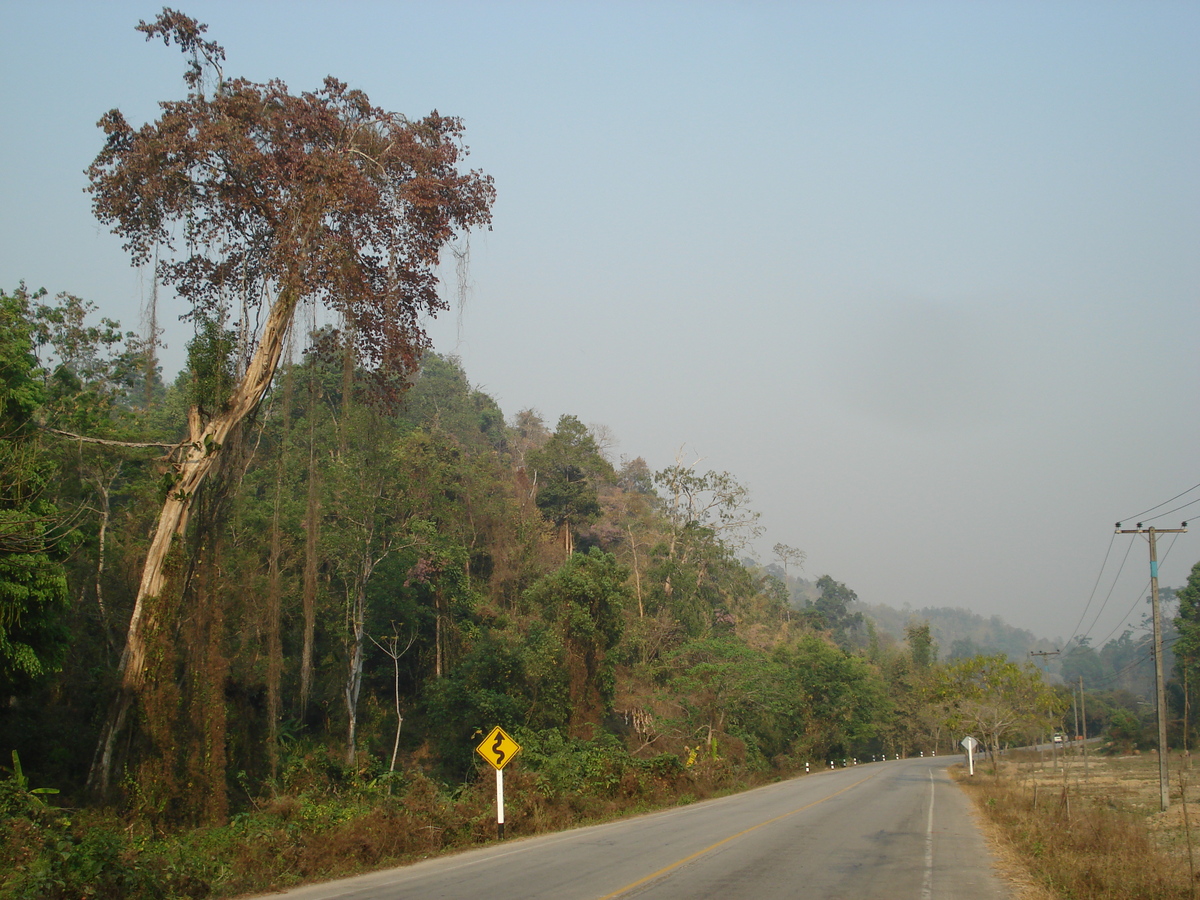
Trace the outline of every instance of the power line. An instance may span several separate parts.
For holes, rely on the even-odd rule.
[[[1111,676],[1108,680],[1108,686],[1116,684],[1121,678],[1137,669],[1140,669],[1153,664],[1153,653],[1148,653],[1136,659]]]
[[[1136,519],[1143,516],[1147,513],[1156,510],[1198,488],[1200,488],[1200,483],[1198,483],[1167,500],[1135,515],[1125,517],[1121,521]]]
[[[1127,561],[1133,545],[1133,541],[1131,537],[1125,554],[1123,558],[1106,597],[1087,632],[1089,636],[1094,628],[1095,629],[1097,623],[1112,597],[1126,562]]]
[[[1131,660],[1120,669],[1090,680],[1094,687],[1102,687],[1112,683],[1134,669],[1154,660],[1153,651],[1148,648],[1144,653]],[[1163,645],[1164,649],[1169,649],[1182,638],[1179,634],[1168,640],[1164,640]],[[1134,645],[1135,652],[1139,645]],[[1147,640],[1144,636],[1143,641]]]
[[[1161,518],[1188,507],[1200,502],[1200,497],[1171,510],[1164,512],[1152,517],[1150,517],[1145,521],[1152,521],[1158,518]]]
[[[1084,621],[1094,601],[1096,593],[1109,559],[1118,531],[1114,531],[1098,572],[1084,609],[1070,636],[1063,646],[1067,648],[1080,634],[1080,627]],[[1132,547],[1132,539],[1106,597],[1085,635],[1090,635],[1111,598]],[[1135,519],[1164,506],[1200,487],[1200,482],[1172,497],[1134,516],[1125,517]],[[1171,510],[1155,515],[1151,520],[1166,516],[1200,502],[1200,497]],[[1164,561],[1169,553],[1169,549],[1163,557]],[[1170,546],[1174,547],[1174,540]]]
[[[1119,670],[1097,679],[1092,679],[1093,687],[1103,686],[1114,683],[1121,677],[1134,669],[1152,661],[1153,657],[1151,653],[1147,653],[1134,659]]]
[[[1170,544],[1168,545],[1167,550],[1163,553],[1162,561],[1165,562],[1178,539],[1178,533],[1175,533]]]
[[[1115,681],[1123,675],[1144,664],[1153,662],[1154,657],[1152,649],[1147,649],[1144,653],[1125,665],[1121,669],[1092,680],[1095,685],[1101,686],[1109,684]],[[1168,641],[1164,641],[1164,648],[1169,648],[1181,638],[1177,636]]]
[[[1098,642],[1098,647],[1106,644],[1118,630],[1126,624],[1124,620],[1132,614],[1139,604],[1146,601],[1145,593],[1151,586],[1151,581],[1148,580],[1141,590],[1128,611],[1121,617],[1121,621],[1113,628],[1105,638]],[[1108,604],[1125,563],[1128,558],[1133,542],[1131,538],[1130,543],[1109,593],[1084,637],[1088,637],[1096,626],[1099,618]],[[1179,533],[1174,533],[1171,541],[1162,557],[1162,562],[1165,562],[1179,537]]]
[[[1110,544],[1109,544],[1086,605],[1082,614],[1065,646],[1069,644],[1079,632],[1079,627],[1086,616],[1092,602],[1101,579],[1114,543],[1116,535],[1115,531],[1110,538]]]
[[[1127,625],[1125,621],[1132,614],[1139,604],[1145,602],[1144,595],[1145,591],[1150,587],[1150,582],[1147,581],[1130,608],[1121,618],[1121,622],[1100,642],[1100,646],[1106,645],[1117,630]],[[1095,621],[1092,626],[1095,627]]]
[[[1098,587],[1105,571],[1117,533],[1121,533],[1119,521],[1116,529],[1111,537],[1088,599],[1071,635],[1063,645],[1064,649],[1080,636],[1080,628],[1087,616],[1094,601]],[[1132,548],[1132,539],[1128,546],[1104,600],[1083,637],[1090,637],[1104,611],[1111,600]],[[1127,624],[1125,620],[1131,615],[1143,599],[1146,588],[1152,585],[1153,578],[1139,593],[1130,608],[1120,621],[1097,646],[1104,647],[1115,633]],[[1126,517],[1135,519],[1160,508],[1199,488],[1199,482],[1176,495],[1134,516]],[[1179,506],[1153,516],[1148,520],[1155,520],[1199,503],[1200,497]],[[1163,556],[1164,563],[1179,536],[1177,531]],[[1166,529],[1155,529],[1160,532],[1166,532]],[[1157,563],[1153,568],[1157,572]]]

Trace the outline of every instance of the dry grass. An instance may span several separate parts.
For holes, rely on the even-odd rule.
[[[1002,866],[1024,900],[1055,898],[1077,900],[1195,900],[1200,894],[1193,871],[1200,872],[1200,770],[1189,769],[1187,759],[1171,758],[1171,807],[1165,814],[1159,811],[1158,765],[1155,756],[1116,758],[1089,756],[1086,767],[1081,757],[1052,758],[1051,754],[1025,753],[1006,759],[995,776],[987,765],[976,767],[976,777],[970,780],[962,770],[955,773],[987,820],[987,831],[1000,852]]]
[[[481,773],[475,782],[452,794],[416,771],[410,774],[403,790],[394,797],[378,797],[359,805],[330,803],[325,807],[293,797],[277,798],[244,820],[240,827],[213,830],[206,850],[221,863],[219,876],[209,880],[213,898],[284,889],[305,883],[352,875],[387,866],[400,865],[496,841],[495,781],[490,771]],[[755,780],[729,771],[707,771],[699,765],[691,769],[659,775],[629,771],[607,790],[550,792],[535,773],[517,768],[506,770],[506,831],[509,838],[547,833],[745,789]]]

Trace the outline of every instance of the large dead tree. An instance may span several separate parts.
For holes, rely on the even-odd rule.
[[[157,277],[189,305],[184,315],[211,322],[230,307],[247,311],[242,329],[261,319],[229,394],[190,410],[187,443],[175,466],[175,481],[159,515],[148,550],[120,664],[120,686],[103,733],[90,781],[100,791],[109,786],[115,742],[141,689],[146,666],[146,633],[165,585],[167,556],[186,528],[196,493],[218,462],[230,431],[259,405],[271,385],[294,314],[301,303],[318,302],[336,310],[347,324],[361,365],[382,377],[411,368],[428,344],[420,320],[446,307],[437,290],[436,268],[441,250],[465,229],[489,224],[494,191],[490,176],[458,169],[464,151],[461,121],[434,113],[414,121],[371,105],[367,95],[329,77],[320,90],[293,95],[282,82],[257,83],[223,77],[224,49],[203,37],[207,26],[168,8],[153,22],[136,26],[148,38],[176,44],[189,59],[186,99],[162,103],[159,119],[136,129],[115,109],[99,121],[107,141],[88,171],[95,215],[123,239],[135,265],[157,257]]]

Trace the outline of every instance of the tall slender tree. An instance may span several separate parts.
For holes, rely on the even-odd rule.
[[[595,521],[602,514],[598,496],[598,483],[602,480],[614,480],[615,474],[611,465],[602,457],[593,435],[575,416],[565,415],[560,418],[555,432],[540,449],[530,451],[526,456],[527,461],[536,471],[536,504],[561,532],[565,555],[569,558],[574,551],[574,529],[587,522]]]
[[[162,103],[159,119],[136,129],[114,108],[100,120],[107,142],[88,170],[96,217],[120,236],[135,265],[156,257],[159,282],[175,289],[197,321],[220,321],[230,305],[263,322],[248,342],[231,388],[207,409],[194,403],[188,414],[188,434],[175,465],[175,480],[161,508],[146,558],[120,664],[120,688],[105,725],[90,781],[103,791],[110,781],[115,743],[141,688],[147,655],[145,635],[166,582],[166,561],[175,541],[185,531],[196,494],[218,462],[234,428],[256,409],[271,385],[297,306],[308,299],[333,307],[351,327],[358,356],[383,381],[389,372],[410,368],[428,344],[420,318],[446,307],[437,290],[436,269],[442,249],[462,230],[489,224],[494,191],[490,177],[458,168],[465,151],[460,120],[434,113],[415,121],[372,105],[366,94],[330,77],[319,90],[293,95],[280,80],[263,84],[224,76],[224,48],[204,38],[206,25],[167,7],[153,22],[136,26],[148,38],[176,44],[189,59],[186,98]]]

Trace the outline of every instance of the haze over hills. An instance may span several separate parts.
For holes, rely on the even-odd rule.
[[[1112,541],[1109,522],[1162,520],[1196,486],[1193,380],[1197,237],[1194,122],[1199,9],[1183,19],[1132,10],[1079,31],[1078,15],[834,13],[811,4],[629,9],[435,12],[431,3],[373,16],[370,30],[334,3],[300,17],[209,2],[214,29],[178,10],[121,10],[7,4],[5,23],[27,52],[4,63],[14,131],[42,138],[0,146],[11,230],[0,244],[0,821],[0,895],[240,897],[504,837],[487,814],[507,762],[514,837],[876,758],[954,752],[969,733],[993,750],[1061,726],[1076,690],[1085,735],[1114,724],[1126,745],[1145,745],[1146,628],[1128,624],[1145,566],[1128,566],[1075,636],[1093,570],[1141,548]],[[1179,735],[1193,747],[1200,661],[1200,565],[1179,639]],[[1059,648],[1004,620],[1073,638],[1033,668],[1030,650]],[[1166,423],[1151,465],[1134,435],[1149,420]],[[1152,398],[1129,375],[1172,360]],[[1186,538],[1161,578],[1182,584]],[[778,566],[738,558],[769,545]]]
[[[981,655],[1003,654],[1015,662],[1029,662],[1031,651],[1052,653],[1039,659],[1038,664],[1050,682],[1075,685],[1082,677],[1089,689],[1123,691],[1143,700],[1153,695],[1154,681],[1152,638],[1148,604],[1140,627],[1131,626],[1097,644],[1087,637],[1076,637],[1068,643],[1060,636],[1053,639],[1038,637],[1028,630],[1010,625],[999,616],[985,617],[966,609],[952,607],[894,608],[884,604],[867,604],[857,601],[850,605],[851,612],[861,613],[874,627],[877,633],[902,643],[905,638],[905,626],[928,622],[935,642],[937,659],[946,662]],[[1174,643],[1179,639],[1175,620],[1178,610],[1175,588],[1165,587],[1161,589],[1164,670],[1169,676],[1175,669]]]
[[[1060,636],[1053,639],[1036,636],[1029,630],[1010,625],[997,615],[986,617],[961,607],[932,606],[915,609],[907,605],[897,608],[884,603],[872,604],[860,601],[851,589],[847,606],[848,613],[860,615],[873,625],[876,634],[903,644],[906,638],[905,628],[913,624],[929,623],[936,646],[937,658],[945,661],[981,655],[1003,654],[1013,661],[1028,661],[1030,651],[1051,651],[1062,649],[1064,641]],[[765,572],[787,583],[791,606],[799,611],[811,607],[822,594],[817,580],[789,577],[777,563],[763,567]]]
[[[1035,636],[1031,631],[1010,625],[999,616],[985,617],[964,608],[952,607],[894,608],[885,604],[867,604],[860,601],[852,607],[874,623],[877,631],[903,641],[905,627],[915,622],[928,622],[937,645],[939,659],[946,660],[971,657],[976,655],[1002,653],[1014,661],[1028,660],[1030,651],[1051,651],[1062,647],[1062,638],[1052,640]]]
[[[1077,685],[1081,678],[1088,689],[1120,691],[1143,701],[1154,693],[1153,640],[1148,596],[1140,609],[1141,622],[1135,620],[1097,641],[1084,634],[1047,638],[1008,623],[998,615],[986,617],[961,607],[931,606],[916,608],[864,603],[848,588],[846,612],[851,617],[861,616],[868,632],[873,630],[873,639],[885,645],[905,643],[907,626],[929,623],[936,659],[943,662],[1000,654],[1017,663],[1034,660],[1030,653],[1045,653],[1035,661],[1051,683]],[[1169,678],[1175,669],[1174,643],[1179,639],[1175,621],[1179,606],[1175,588],[1165,586],[1160,589],[1163,629],[1163,667]],[[820,580],[788,578],[791,608],[798,610],[812,609],[821,596]],[[764,567],[766,572],[783,581],[785,574],[780,566],[773,564]]]

